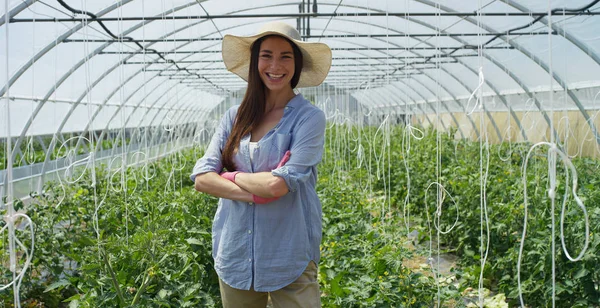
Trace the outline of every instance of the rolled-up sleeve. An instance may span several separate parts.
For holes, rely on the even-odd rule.
[[[291,157],[289,161],[283,166],[272,171],[273,175],[283,178],[291,192],[295,192],[300,184],[304,183],[309,179],[313,172],[316,172],[316,166],[321,162],[324,146],[324,135],[326,124],[326,119],[322,110],[318,109],[308,115],[298,124],[298,128],[293,134],[290,146]]]
[[[222,152],[230,132],[233,122],[233,115],[237,107],[232,107],[224,115],[215,131],[203,157],[197,161],[190,176],[191,181],[195,181],[195,177],[200,174],[211,172],[215,172],[219,173],[223,168],[222,159],[221,161]]]

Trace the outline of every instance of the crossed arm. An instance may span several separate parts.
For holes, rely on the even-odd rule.
[[[253,202],[253,195],[265,198],[274,198],[283,196],[288,193],[288,188],[284,180],[280,177],[274,176],[270,172],[250,173],[238,173],[235,178],[235,183],[222,177],[215,172],[210,172],[197,175],[195,179],[195,190],[206,193],[216,197],[247,202]]]

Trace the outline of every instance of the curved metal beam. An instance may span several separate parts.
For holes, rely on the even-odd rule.
[[[564,38],[566,39],[590,57],[594,62],[600,66],[600,58],[599,54],[593,51],[594,49],[583,41],[580,40],[565,29],[561,27],[555,23],[551,23],[550,27],[560,35],[562,33]],[[589,123],[593,133],[594,133],[598,143],[600,143],[600,137],[598,134],[598,132],[590,119],[582,104],[578,100],[574,100],[578,108],[584,117],[585,120]],[[514,1],[510,0],[500,0],[508,5],[509,5],[522,12],[526,12],[527,8]],[[537,21],[547,26],[548,26],[547,18],[543,18]],[[565,84],[562,88],[568,89]],[[572,99],[570,92],[569,95]]]
[[[403,94],[413,100],[413,102],[415,101],[413,97],[408,95],[407,93],[395,85],[390,83],[386,86],[391,86],[391,89],[390,89],[386,87],[381,87],[381,89],[385,89],[389,91],[395,95],[395,96],[399,97],[401,96],[393,92],[400,92],[400,94]],[[415,104],[416,108],[420,110],[422,115],[424,115],[430,125],[434,125],[428,117],[426,117],[426,113],[423,109],[419,104]],[[404,107],[408,106],[407,102],[403,100],[404,106],[396,105],[399,107]],[[420,118],[417,118],[417,122],[418,121],[420,125],[424,126],[423,123]],[[419,93],[415,92],[418,95],[422,97]]]
[[[464,139],[464,134],[457,120],[446,104],[442,104],[442,105],[450,115],[461,135]],[[428,87],[421,81],[415,78],[410,80],[421,85],[425,89],[430,92],[433,96],[437,97],[434,91]],[[440,87],[450,95],[459,106],[461,106],[457,98],[442,85],[439,83],[437,83]],[[470,122],[475,130],[477,137],[479,137],[479,133],[477,128],[475,124],[470,117],[467,117]],[[425,104],[431,105],[431,103],[428,103],[426,98],[419,94],[422,98]],[[429,75],[425,74],[424,75],[435,82]],[[464,105],[463,108],[464,110]]]
[[[421,21],[410,18],[406,18],[397,16],[400,18],[409,21],[442,33],[448,33]],[[469,92],[473,92],[462,81],[453,74],[441,67],[440,68],[465,88]],[[500,139],[501,134],[491,114],[486,109],[486,113]],[[460,105],[459,100],[446,88],[442,86],[446,92],[452,96],[456,103]],[[380,26],[365,22],[346,20],[352,22],[370,25],[375,27],[384,28]],[[424,40],[412,38],[431,47],[436,47],[433,45]],[[479,136],[478,130],[470,117],[467,117],[476,131],[477,136]],[[435,80],[425,72],[419,69],[419,71],[435,82]],[[369,9],[375,11],[380,11],[375,9],[356,6],[350,6],[365,9]],[[385,28],[387,31],[391,31],[397,33],[402,33],[393,29]],[[425,58],[425,57],[414,51],[409,51],[413,54]],[[469,68],[469,70],[473,72],[466,64],[461,61],[459,63]],[[511,114],[519,124],[518,119],[514,113]],[[373,38],[373,39],[388,43],[388,42],[378,38]],[[454,121],[459,125],[453,115],[452,116]],[[390,44],[397,47],[401,47],[396,44]],[[456,39],[458,41],[465,44],[462,40]],[[368,47],[358,44],[354,44],[359,46]],[[444,107],[449,111],[447,107],[444,103]],[[486,81],[488,85],[492,82]],[[385,63],[382,60],[378,62]],[[510,109],[507,103],[506,107]],[[478,75],[475,71],[475,75],[478,76]],[[499,97],[499,93],[496,93]]]
[[[0,18],[0,26],[4,25],[5,22],[18,14],[22,11],[27,8],[35,2],[37,1],[35,0],[22,0],[18,5],[8,12],[8,17],[7,19],[7,14],[2,15]],[[5,0],[3,1],[7,1],[9,0]]]
[[[567,93],[579,108],[594,133],[598,143],[600,143],[600,137],[597,132],[595,125],[589,120],[589,116],[582,106],[578,98],[568,88],[566,84],[554,70],[551,75],[557,83],[567,91]],[[535,55],[513,40],[509,40],[502,36],[500,38],[515,49],[519,51],[530,59],[549,74],[550,72],[548,65]],[[426,0],[414,0],[433,7],[437,7],[447,12],[456,12],[453,10],[445,6]],[[479,23],[471,17],[466,17],[463,19],[475,25],[480,25],[481,28],[489,32],[494,32],[494,29],[482,23]],[[545,111],[541,108],[541,104],[534,98],[536,104],[540,110],[540,111],[546,120],[550,128],[553,128],[552,122]],[[555,136],[556,140],[560,140],[560,139],[555,129],[552,129],[551,133]],[[485,52],[484,56],[489,59],[494,59]],[[532,98],[531,92],[527,94]],[[493,61],[494,63],[498,63],[497,61]],[[549,90],[552,91],[552,86]],[[524,84],[521,81],[520,84]],[[511,75],[515,75],[511,73]]]

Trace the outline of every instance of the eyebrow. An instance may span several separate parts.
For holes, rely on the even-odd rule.
[[[291,51],[285,51],[280,54],[293,54],[293,52]],[[268,50],[264,49],[266,50],[261,50],[260,52],[273,53],[271,50]]]

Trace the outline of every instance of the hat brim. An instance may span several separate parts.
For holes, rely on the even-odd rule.
[[[331,67],[332,57],[331,49],[325,43],[299,41],[279,32],[271,31],[267,31],[256,35],[245,37],[241,36],[225,35],[222,42],[222,55],[224,63],[227,69],[247,81],[248,79],[251,50],[252,44],[259,38],[270,35],[276,35],[284,37],[296,44],[303,54],[303,67],[297,88],[318,86],[324,81]]]

